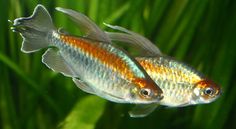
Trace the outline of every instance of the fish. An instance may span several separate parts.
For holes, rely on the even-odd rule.
[[[28,17],[21,17],[14,20],[12,28],[13,32],[20,33],[23,39],[21,51],[25,53],[29,53],[36,52],[44,48],[48,48],[42,56],[42,62],[49,68],[56,72],[62,73],[65,76],[71,78],[78,88],[85,92],[96,95],[113,102],[120,103],[141,104],[154,103],[158,102],[163,98],[162,91],[150,77],[137,61],[122,49],[116,46],[112,45],[111,41],[107,34],[103,31],[93,22],[86,16],[81,13],[74,11],[74,10],[57,7],[56,10],[67,16],[74,21],[79,28],[86,35],[80,36],[75,36],[70,34],[62,29],[57,29],[54,25],[51,17],[47,10],[44,6],[39,4],[35,8],[32,15]]]
[[[140,104],[133,108],[129,113],[131,117],[144,117],[148,115],[156,109],[160,105],[170,107],[182,107],[191,105],[202,104],[210,103],[214,101],[220,96],[222,91],[219,85],[218,85],[206,77],[201,73],[188,65],[182,62],[178,61],[171,57],[164,55],[157,46],[154,45],[151,41],[140,35],[134,32],[132,32],[122,27],[105,24],[106,26],[115,30],[122,31],[120,32],[107,32],[107,33],[112,41],[117,41],[137,46],[145,51],[145,56],[138,56],[134,58],[137,60],[150,76],[163,91],[164,98],[160,102],[152,104],[143,104],[145,105]]]

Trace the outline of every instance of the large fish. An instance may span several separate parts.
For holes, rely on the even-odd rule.
[[[139,64],[136,60],[131,57],[124,51],[112,45],[109,37],[84,15],[78,12],[69,9],[55,8],[59,11],[67,15],[79,25],[80,29],[86,33],[87,37],[76,37],[68,34],[56,29],[48,12],[43,5],[37,5],[34,10],[33,14],[29,17],[23,17],[15,19],[12,28],[14,32],[19,32],[23,39],[22,47],[21,50],[26,53],[35,52],[43,48],[51,47],[43,54],[42,61],[48,67],[53,70],[61,73],[68,77],[72,77],[76,85],[81,89],[86,92],[97,95],[111,101],[119,103],[134,103],[139,104],[154,103],[158,102],[163,98],[162,91]]]
[[[129,43],[138,46],[142,48],[147,52],[148,52],[146,56],[140,57],[136,57],[136,59],[142,66],[147,72],[150,76],[160,87],[163,91],[164,98],[160,102],[156,104],[141,105],[137,105],[130,113],[131,116],[136,117],[142,117],[147,115],[151,113],[158,105],[162,105],[170,107],[181,107],[191,105],[209,103],[217,99],[221,95],[221,90],[219,86],[212,81],[208,79],[200,73],[194,69],[183,63],[175,60],[174,59],[164,55],[161,52],[156,46],[147,39],[140,35],[118,26],[114,26],[106,24],[104,24],[113,29],[121,31],[123,33],[117,32],[109,32],[107,33],[111,39],[111,40]]]

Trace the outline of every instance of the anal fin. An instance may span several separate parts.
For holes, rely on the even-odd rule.
[[[141,104],[137,105],[130,111],[129,112],[130,117],[144,117],[150,114],[151,113],[157,108],[158,104],[154,103],[155,104]]]
[[[90,86],[85,82],[81,80],[74,78],[73,79],[73,80],[77,87],[83,91],[88,93],[97,95],[103,98],[105,98],[109,100],[114,102],[121,103],[125,101],[125,99],[121,97],[114,95],[105,91],[99,91],[101,90],[96,91]]]
[[[65,76],[72,77],[76,77],[76,75],[73,71],[68,65],[61,55],[60,55],[59,51],[55,50],[51,48],[50,48],[43,54],[42,58],[42,62],[48,67],[54,71],[62,73]]]
[[[73,80],[77,87],[81,89],[83,91],[91,94],[95,94],[94,90],[89,86],[87,85],[89,84],[87,84],[81,80],[74,78],[73,79]]]

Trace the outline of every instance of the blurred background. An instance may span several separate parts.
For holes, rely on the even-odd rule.
[[[186,129],[211,129],[236,128],[236,110],[234,109],[236,105],[236,78],[235,74],[236,70],[236,0],[124,0],[33,0],[29,1],[23,0],[0,0],[0,90],[0,129],[52,129],[56,128],[63,129],[169,129],[177,128]],[[102,23],[107,23],[121,26],[145,36],[158,46],[162,52],[179,60],[186,63],[200,71],[220,85],[223,89],[223,95],[213,103],[179,108],[160,108],[150,115],[144,118],[130,118],[127,113],[132,105],[112,103],[98,97],[83,92],[74,85],[71,79],[54,72],[41,63],[41,57],[46,49],[30,54],[25,54],[20,51],[22,39],[19,34],[13,33],[10,29],[11,23],[7,20],[13,20],[19,17],[31,15],[35,6],[40,3],[44,5],[48,10],[52,16],[53,20],[57,27],[64,27],[70,32],[75,34],[79,33],[79,29],[75,29],[75,25],[64,15],[55,11],[55,7],[59,6],[76,10],[83,13],[95,21],[95,23],[103,29],[108,30]],[[124,48],[131,53],[136,53],[136,50],[130,47]]]

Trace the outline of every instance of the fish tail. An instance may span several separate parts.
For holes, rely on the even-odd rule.
[[[51,16],[45,8],[45,7],[41,5],[37,5],[34,10],[33,14],[29,17],[24,17],[15,19],[13,25],[12,30],[15,32],[21,33],[21,35],[23,38],[23,40],[21,50],[22,51],[26,53],[29,53],[37,51],[50,45],[48,38],[55,28],[52,22]]]

